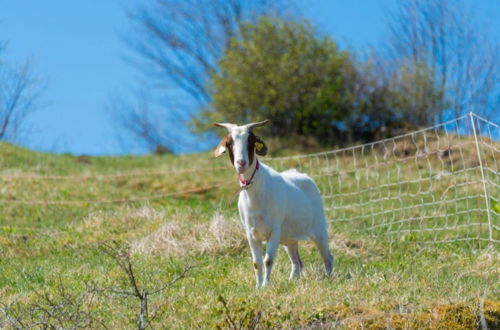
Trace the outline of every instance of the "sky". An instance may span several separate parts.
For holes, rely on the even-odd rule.
[[[11,65],[20,65],[28,60],[32,62],[37,75],[48,83],[40,101],[41,107],[28,120],[28,130],[17,143],[36,150],[63,153],[95,155],[138,154],[148,151],[135,142],[132,136],[120,132],[108,108],[115,95],[128,91],[140,78],[139,72],[126,59],[132,54],[123,37],[130,33],[130,26],[126,11],[138,4],[141,0],[50,0],[46,1],[20,0],[0,0],[0,41],[6,42],[7,46],[0,58]],[[299,0],[299,11],[322,32],[330,35],[344,47],[357,50],[379,43],[384,38],[386,13],[394,7],[397,0]],[[476,8],[478,21],[489,26],[491,33],[500,38],[500,0],[465,0],[466,4]]]

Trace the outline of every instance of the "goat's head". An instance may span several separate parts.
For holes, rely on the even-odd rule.
[[[215,123],[214,125],[218,127],[223,127],[227,129],[229,134],[227,135],[221,140],[214,153],[215,157],[218,157],[228,150],[231,163],[239,174],[244,173],[253,163],[255,156],[255,154],[263,156],[267,154],[267,147],[263,141],[252,132],[254,128],[268,124],[268,119],[263,121],[239,126],[235,124],[227,123]]]

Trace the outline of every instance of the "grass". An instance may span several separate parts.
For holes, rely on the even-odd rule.
[[[411,156],[417,148],[398,145],[385,163],[373,149],[297,161],[293,159],[267,161],[276,168],[298,167],[314,176],[326,196],[329,219],[356,218],[353,222],[331,222],[331,244],[336,259],[334,276],[324,279],[320,258],[312,244],[305,242],[299,245],[305,266],[302,279],[288,281],[290,266],[286,254],[281,249],[273,273],[273,284],[264,290],[256,291],[250,253],[240,226],[235,205],[227,204],[237,185],[226,159],[213,159],[210,153],[182,156],[102,157],[80,157],[32,152],[8,144],[0,144],[0,199],[10,203],[0,203],[0,307],[0,327],[14,327],[17,321],[27,326],[37,322],[61,327],[80,326],[90,328],[136,328],[141,305],[137,297],[116,293],[130,290],[130,279],[120,267],[118,259],[103,252],[103,243],[129,248],[138,287],[151,291],[166,287],[148,299],[151,326],[159,328],[267,327],[414,328],[478,328],[484,322],[494,329],[500,322],[500,308],[498,286],[500,256],[497,245],[490,246],[472,239],[485,237],[487,229],[469,224],[485,221],[483,211],[459,212],[484,208],[480,185],[475,183],[480,174],[474,165],[477,160],[468,148],[453,149],[457,137],[450,137],[448,153],[415,160]],[[425,240],[438,241],[462,237],[472,240],[448,243],[422,244]],[[159,198],[125,203],[112,201],[152,195]],[[403,219],[417,217],[418,221],[394,225],[394,218]],[[439,234],[421,230],[451,226]],[[191,267],[183,278],[171,283],[187,266]],[[195,189],[197,193],[169,195],[169,193]],[[496,164],[497,154],[485,159],[486,164]],[[214,189],[201,189],[221,182],[229,183]],[[377,230],[364,230],[372,224],[383,225]],[[37,175],[68,176],[42,179]],[[447,172],[456,174],[430,179]],[[208,169],[204,171],[189,171],[194,167]],[[116,176],[117,173],[134,173],[130,176]],[[384,210],[400,209],[387,215]],[[490,175],[489,180],[495,183],[498,178]]]

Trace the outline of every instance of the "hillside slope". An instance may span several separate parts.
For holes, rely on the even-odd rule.
[[[107,157],[81,157],[31,152],[11,145],[0,144],[0,327],[28,326],[36,323],[61,327],[80,326],[87,328],[136,328],[141,314],[141,297],[135,295],[126,270],[130,262],[139,292],[148,292],[148,311],[142,313],[153,326],[174,328],[250,326],[258,324],[262,327],[290,327],[307,326],[389,328],[425,328],[478,327],[482,318],[493,328],[500,323],[499,293],[497,289],[499,256],[498,249],[473,242],[426,245],[406,239],[384,239],[366,232],[350,232],[346,225],[331,224],[331,246],[336,259],[335,276],[323,279],[319,255],[310,242],[300,244],[306,270],[300,280],[288,281],[289,266],[285,252],[280,250],[273,276],[274,285],[262,291],[255,291],[252,264],[234,204],[227,204],[238,186],[227,159],[214,159],[210,153],[181,156]],[[320,173],[321,163],[268,160],[275,166],[300,166],[305,172]],[[342,180],[346,187],[354,187],[358,179],[352,175],[343,175]],[[398,172],[400,182],[414,174],[412,168]],[[358,154],[356,161],[369,162],[373,155]],[[342,161],[351,165],[354,155],[344,155]],[[318,178],[320,187],[328,182]]]

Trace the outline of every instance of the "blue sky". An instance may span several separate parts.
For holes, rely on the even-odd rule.
[[[135,6],[140,0],[52,0],[48,1],[0,0],[0,41],[7,41],[7,47],[1,59],[13,65],[19,65],[28,59],[32,61],[38,74],[49,82],[42,100],[44,107],[29,118],[29,132],[18,142],[33,149],[53,152],[96,155],[105,154],[142,153],[146,151],[137,144],[128,149],[123,146],[133,144],[133,137],[119,132],[107,107],[114,94],[129,90],[140,75],[125,59],[131,53],[120,35],[127,34],[130,28],[124,9]],[[322,31],[332,36],[345,47],[361,50],[369,45],[376,45],[384,37],[386,12],[395,6],[396,0],[302,0],[299,4],[301,12]],[[500,37],[500,0],[466,0],[467,5],[475,6],[480,23],[489,25],[493,34]]]

